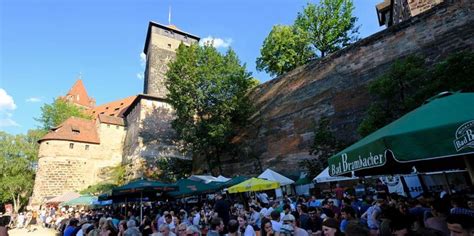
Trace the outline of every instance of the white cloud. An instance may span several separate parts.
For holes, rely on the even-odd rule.
[[[140,54],[140,63],[142,67],[145,67],[146,63],[146,54],[142,52]]]
[[[200,40],[200,44],[201,46],[206,44],[212,44],[213,47],[218,48],[226,48],[230,46],[232,42],[232,38],[231,40],[230,38],[226,39],[217,38],[210,36],[207,37]]]
[[[12,127],[12,126],[16,127],[20,127],[20,125],[16,122],[13,120],[9,118],[0,118],[0,127]]]
[[[139,80],[143,80],[144,78],[144,74],[142,73],[137,73],[136,76]]]
[[[9,95],[7,93],[4,89],[0,88],[0,111],[3,110],[15,110],[16,108],[16,106],[12,97]]]
[[[41,102],[43,100],[39,97],[31,97],[27,99],[26,98],[26,102],[37,103],[37,102]]]

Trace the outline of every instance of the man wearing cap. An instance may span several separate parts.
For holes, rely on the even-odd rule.
[[[305,230],[301,228],[297,227],[295,218],[292,214],[288,214],[283,217],[283,224],[281,228],[281,233],[284,234],[292,233],[292,235],[297,236],[309,236],[308,232]]]

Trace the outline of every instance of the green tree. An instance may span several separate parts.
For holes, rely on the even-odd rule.
[[[35,118],[36,121],[40,122],[41,128],[44,130],[49,131],[50,129],[59,125],[67,119],[72,116],[82,118],[89,119],[93,118],[91,116],[85,113],[84,109],[80,107],[68,102],[58,98],[54,100],[52,104],[44,104],[41,108],[41,115],[39,118]]]
[[[0,131],[0,202],[13,202],[15,212],[17,212],[26,202],[32,191],[34,180],[34,167],[33,163],[37,158],[36,154],[33,150],[35,145],[29,141],[34,139],[34,138],[20,134],[21,135],[11,135]]]
[[[92,195],[97,196],[101,194],[112,190],[113,188],[118,187],[118,185],[110,183],[107,183],[103,182],[105,183],[100,183],[93,185],[87,187],[87,188],[80,191],[80,194],[88,194]]]
[[[260,50],[260,57],[258,57],[256,62],[257,66],[257,70],[261,71],[264,70],[272,76],[279,76],[299,66],[304,64],[315,56],[309,43],[308,35],[299,28],[291,26],[279,25],[274,25],[272,30],[264,41],[262,48]]]
[[[333,133],[330,128],[330,120],[326,117],[322,117],[314,128],[314,137],[312,146],[310,148],[310,155],[314,155],[314,158],[304,160],[299,163],[300,166],[304,168],[308,171],[309,176],[315,176],[321,172],[325,167],[327,163],[328,158],[332,156],[342,149],[345,145],[344,143],[337,139]]]
[[[358,131],[363,137],[380,128],[418,106],[423,98],[423,85],[427,75],[427,71],[424,65],[424,59],[416,56],[410,56],[402,60],[397,60],[386,73],[368,85],[369,93],[373,95],[374,100],[368,110],[368,114],[364,120],[359,126]]]
[[[425,65],[425,59],[418,56],[410,56],[404,59],[396,61],[385,74],[370,83],[368,87],[373,101],[370,106],[364,119],[358,127],[358,133],[363,136],[367,135],[397,119],[410,111],[423,104],[425,100],[442,92],[447,91],[455,91],[474,92],[474,53],[470,52],[460,52],[452,55],[431,67]]]
[[[125,184],[126,178],[125,173],[126,175],[126,166],[121,163],[115,166],[107,167],[102,169],[100,175],[101,178],[106,179],[101,182],[87,187],[87,188],[80,191],[81,194],[85,194],[98,195],[108,191],[115,187]]]
[[[149,176],[153,179],[158,179],[165,182],[176,182],[177,180],[189,177],[192,171],[192,160],[189,160],[171,157],[163,157],[165,158],[160,158],[156,160],[156,164],[158,168],[158,171],[154,172],[153,175]]]
[[[309,40],[319,56],[324,57],[328,54],[336,51],[354,42],[358,39],[358,29],[355,25],[357,18],[353,16],[354,7],[352,0],[321,0],[318,5],[308,3],[303,12],[299,12],[294,24],[296,28],[300,28],[308,34]]]
[[[251,112],[252,107],[247,94],[255,83],[249,72],[240,63],[234,51],[230,49],[223,55],[210,45],[201,46],[197,45],[185,46],[181,44],[177,51],[176,61],[169,63],[169,69],[166,75],[168,80],[166,85],[169,91],[168,97],[176,112],[176,117],[171,124],[176,131],[178,140],[184,141],[184,148],[189,151],[195,156],[202,156],[206,158],[209,170],[213,169],[212,161],[216,161],[221,172],[220,156],[225,148],[229,143],[235,132],[235,128],[244,125]]]

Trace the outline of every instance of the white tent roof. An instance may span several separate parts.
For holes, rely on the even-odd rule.
[[[46,201],[47,203],[64,202],[80,197],[81,195],[75,192],[67,192],[62,195],[55,197]]]
[[[217,178],[218,181],[221,182],[226,182],[232,179],[230,178],[228,178],[221,175],[220,174]]]
[[[294,181],[274,171],[270,169],[266,169],[263,173],[258,176],[258,178],[267,179],[267,180],[279,182],[281,186],[292,184],[294,183]]]
[[[193,175],[188,178],[189,179],[194,181],[198,181],[206,183],[206,184],[212,182],[225,182],[229,180],[231,180],[230,179],[220,175],[221,176],[216,177],[209,175]]]
[[[333,177],[329,175],[329,168],[327,167],[317,176],[312,180],[318,183],[330,182],[343,181],[351,180],[355,180],[358,178],[352,177],[343,177],[339,176],[337,177]]]

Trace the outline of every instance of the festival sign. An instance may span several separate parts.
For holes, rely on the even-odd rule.
[[[452,94],[444,93],[427,101],[424,105],[412,111],[395,121],[364,138],[328,159],[330,176],[342,175],[366,169],[370,172],[372,168],[377,168],[378,173],[385,171],[391,174],[402,171],[392,166],[406,167],[413,164],[410,162],[424,161],[474,154],[474,111],[473,107],[474,101],[474,93],[458,93]],[[390,168],[384,169],[388,162],[392,163]]]

